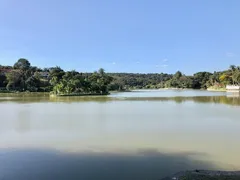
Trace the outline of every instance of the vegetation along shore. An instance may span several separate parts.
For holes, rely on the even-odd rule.
[[[170,177],[163,178],[162,180],[239,180],[240,178],[240,171],[217,171],[199,170],[195,170],[193,171],[188,171],[180,172]]]
[[[6,66],[0,65],[0,92],[4,93],[15,92],[51,92],[56,95],[107,95],[111,91],[128,91],[132,89],[149,89],[170,88],[187,89],[185,88],[194,89],[204,89],[221,91],[225,91],[226,85],[240,85],[240,66],[231,65],[230,68],[219,72],[198,72],[191,76],[183,74],[182,72],[178,71],[174,74],[158,73],[141,74],[135,73],[106,73],[102,68],[95,72],[89,73],[82,73],[75,71],[65,71],[59,67],[42,68],[42,69],[31,65],[27,59],[21,58],[12,66]]]

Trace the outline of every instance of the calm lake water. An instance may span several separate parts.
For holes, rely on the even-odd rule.
[[[216,92],[181,90],[154,90],[150,91],[140,91],[121,93],[114,93],[108,96],[96,97],[50,97],[46,94],[14,95],[0,94],[0,180],[105,180],[156,180],[179,171],[189,169],[209,169],[240,170],[240,98],[224,92]]]

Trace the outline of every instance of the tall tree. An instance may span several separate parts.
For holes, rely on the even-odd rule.
[[[50,82],[52,86],[53,84],[53,86],[57,84],[62,78],[65,73],[61,68],[57,66],[58,67],[51,68],[49,69],[50,73]]]
[[[16,88],[20,90],[22,90],[23,89],[22,74],[19,70],[13,70],[9,72],[6,74],[7,82],[8,80],[7,89],[16,89]]]
[[[0,87],[5,87],[6,85],[6,77],[3,73],[2,74],[0,69],[0,71]]]
[[[174,74],[173,78],[178,79],[181,77],[182,77],[182,73],[179,71],[178,71]]]
[[[14,65],[14,69],[28,70],[31,66],[30,62],[28,60],[24,58],[20,58]]]
[[[199,89],[201,88],[206,89],[207,87],[207,83],[212,75],[212,73],[208,72],[197,72],[199,73],[195,73],[193,77],[194,79],[193,81],[194,85],[193,83],[193,88]]]

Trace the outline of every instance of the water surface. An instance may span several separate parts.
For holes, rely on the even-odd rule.
[[[240,133],[240,99],[221,92],[165,90],[158,91],[141,91],[125,93],[114,93],[109,96],[95,97],[50,97],[46,94],[12,94],[0,94],[0,111],[1,115],[0,124],[0,178],[12,180],[39,179],[64,179],[103,180],[121,179],[132,180],[159,179],[167,175],[186,169],[209,169],[240,170],[240,143],[239,139]]]

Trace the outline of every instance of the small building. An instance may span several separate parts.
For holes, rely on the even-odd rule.
[[[240,92],[240,86],[234,85],[227,85],[226,88],[227,92]]]

